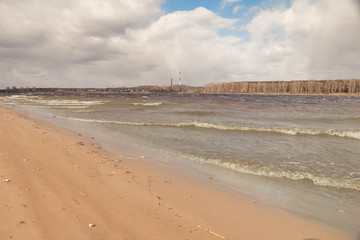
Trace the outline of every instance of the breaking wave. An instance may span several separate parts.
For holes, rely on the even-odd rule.
[[[64,107],[79,106],[84,106],[101,105],[107,102],[103,101],[92,101],[70,100],[39,100],[36,102],[43,104],[43,105],[52,106]]]
[[[227,131],[255,132],[263,132],[283,134],[290,135],[326,135],[340,137],[345,137],[360,140],[360,130],[327,130],[315,129],[293,128],[262,127],[242,126],[231,126],[220,124],[210,123],[198,121],[182,122],[132,122],[124,121],[106,120],[88,119],[68,117],[63,117],[70,120],[86,122],[101,123],[108,123],[124,125],[135,126],[151,126],[174,127],[194,127],[199,128],[220,130]]]
[[[132,103],[132,105],[137,106],[158,106],[162,104],[161,102],[155,102],[153,103]]]
[[[192,155],[187,157],[192,160],[200,163],[212,165],[232,170],[237,172],[242,173],[260,176],[266,177],[279,178],[283,178],[293,180],[306,180],[310,181],[315,185],[321,186],[334,187],[340,189],[351,189],[355,190],[360,191],[360,182],[356,182],[352,180],[348,179],[336,179],[326,176],[321,176],[306,172],[297,171],[291,170],[287,170],[277,169],[274,167],[264,166],[252,165],[245,163],[235,163],[226,161],[219,159],[208,159]]]
[[[101,105],[107,103],[107,101],[102,101],[80,100],[72,100],[54,99],[50,100],[37,96],[15,95],[11,95],[13,96],[8,96],[3,100],[9,104],[19,104],[31,105],[31,104],[40,108],[42,107],[45,108],[85,108],[96,105]]]

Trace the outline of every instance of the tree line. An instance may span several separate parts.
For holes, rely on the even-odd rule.
[[[231,93],[235,94],[246,93],[252,94],[256,93],[271,94],[360,94],[360,79],[352,79],[348,80],[308,80],[286,81],[278,81],[256,82],[230,82],[212,83],[207,85],[203,88],[204,93]]]
[[[7,93],[11,94],[16,93],[28,93],[51,92],[57,92],[96,93],[107,93],[130,92],[140,93],[143,92],[153,92],[176,93],[180,92],[185,93],[210,93],[233,94],[316,94],[360,94],[360,79],[352,79],[348,80],[309,80],[287,81],[250,82],[224,82],[207,84],[205,87],[195,87],[182,85],[162,87],[156,86],[142,86],[127,88],[128,87],[118,88],[34,88],[22,87],[18,88],[14,86],[12,88],[8,87],[4,90],[0,90],[0,93]]]
[[[20,93],[35,92],[36,90],[36,88],[34,87],[31,88],[27,87],[22,87],[18,88],[15,86],[11,87],[7,87],[4,91],[3,89],[2,92],[9,93]]]

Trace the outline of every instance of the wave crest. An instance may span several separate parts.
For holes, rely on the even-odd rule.
[[[321,186],[334,187],[340,189],[351,189],[355,190],[360,191],[360,182],[355,182],[349,179],[335,179],[330,177],[320,176],[311,173],[305,172],[287,170],[277,169],[273,167],[253,165],[249,165],[245,163],[235,163],[226,161],[219,159],[206,159],[201,157],[195,156],[190,156],[189,158],[196,162],[213,165],[231,170],[242,173],[249,174],[266,177],[279,178],[283,178],[293,180],[310,180],[314,185]]]
[[[45,99],[41,97],[37,96],[17,95],[13,95],[11,96],[6,96],[5,98],[5,102],[9,104],[18,104],[18,103],[27,105],[31,105],[33,104],[40,108],[59,108],[57,109],[64,108],[69,108],[67,109],[76,108],[85,108],[96,105],[101,105],[107,103],[108,101],[84,100],[80,100],[58,99]]]
[[[174,127],[193,127],[226,131],[231,131],[254,132],[263,132],[283,134],[290,135],[327,135],[341,137],[345,137],[360,140],[360,130],[330,130],[312,129],[290,128],[263,127],[241,126],[231,126],[220,124],[210,123],[198,121],[182,122],[131,122],[123,121],[107,120],[87,119],[67,117],[66,119],[85,122],[104,123],[109,123],[125,125],[138,126],[151,126]]]
[[[132,103],[132,105],[137,106],[158,106],[162,104],[161,102],[155,102],[153,103]]]

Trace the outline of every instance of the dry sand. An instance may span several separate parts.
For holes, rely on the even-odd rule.
[[[192,180],[149,164],[140,155],[138,160],[118,157],[105,152],[96,142],[43,121],[32,119],[22,112],[0,106],[0,239],[40,240],[75,239],[79,240],[126,239],[130,240],[141,239],[151,240],[168,239],[202,239],[291,240],[331,240],[352,239],[345,234],[257,204],[226,192],[219,191],[210,184]]]

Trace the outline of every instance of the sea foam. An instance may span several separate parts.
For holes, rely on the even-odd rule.
[[[192,155],[185,157],[194,161],[205,164],[212,165],[232,170],[237,172],[242,173],[260,176],[267,177],[277,178],[281,178],[300,181],[301,180],[307,180],[318,186],[334,187],[340,189],[351,189],[355,190],[360,191],[360,182],[349,179],[339,178],[333,178],[325,176],[317,175],[313,173],[282,169],[273,167],[265,166],[260,166],[256,164],[251,165],[247,163],[237,163],[224,160],[220,159],[210,159]]]
[[[192,127],[210,129],[226,131],[254,132],[262,132],[282,134],[291,135],[326,135],[340,137],[345,137],[360,140],[360,130],[329,130],[315,129],[293,128],[282,128],[263,126],[258,127],[248,126],[232,126],[220,124],[203,122],[199,121],[179,122],[137,122],[123,121],[94,119],[90,119],[69,117],[63,117],[70,120],[86,122],[103,123],[110,123],[123,125],[140,126],[151,126],[174,127]]]

